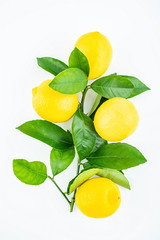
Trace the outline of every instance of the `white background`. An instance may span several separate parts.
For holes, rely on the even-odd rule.
[[[158,224],[160,209],[160,189],[159,172],[160,168],[159,147],[160,103],[159,99],[160,79],[159,69],[160,65],[160,0],[136,0],[132,1],[126,0],[71,1],[39,0],[0,0],[0,110],[1,114],[0,135],[1,142],[0,161],[0,240],[27,240],[62,239],[72,240],[77,239],[140,240],[160,240],[160,235]],[[12,173],[12,158],[22,158],[32,161],[37,160],[45,162],[49,169],[49,161],[50,147],[15,130],[15,128],[26,121],[39,118],[32,108],[31,99],[31,89],[52,76],[37,66],[35,57],[51,56],[67,62],[70,53],[78,37],[90,31],[99,31],[108,37],[113,47],[113,58],[109,69],[106,74],[114,73],[131,75],[136,76],[152,89],[132,99],[140,115],[140,123],[135,133],[124,141],[138,147],[148,160],[147,164],[125,171],[131,185],[132,191],[121,188],[122,202],[120,208],[113,216],[103,219],[93,219],[85,217],[76,207],[73,213],[69,213],[69,207],[50,180],[41,185],[36,187],[23,184]],[[65,172],[57,176],[57,181],[64,191],[68,182],[75,174],[76,160]],[[62,126],[70,127],[71,120]],[[94,99],[91,93],[88,99]]]

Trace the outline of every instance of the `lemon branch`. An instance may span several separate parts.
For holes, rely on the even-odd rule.
[[[71,203],[65,194],[58,185],[55,181],[53,177],[52,179],[49,175],[48,177],[54,184],[57,188],[67,201],[69,204],[70,206],[71,204]]]
[[[76,190],[75,190],[73,194],[73,196],[71,200],[70,208],[70,212],[74,211],[73,210],[73,208],[75,200]],[[78,158],[77,169],[77,176],[79,174],[80,166],[80,161]]]
[[[90,87],[91,86],[87,86],[82,93],[82,97],[81,101],[80,106],[81,111],[84,112],[84,103],[86,95],[87,92]],[[70,212],[74,211],[73,210],[74,205],[75,201],[76,189],[73,194],[73,196],[71,200],[70,208]],[[80,161],[78,158],[77,167],[77,174],[76,175],[80,174],[79,173],[80,167],[81,163],[80,165]]]

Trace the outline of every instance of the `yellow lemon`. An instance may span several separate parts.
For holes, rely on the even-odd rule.
[[[33,107],[39,116],[48,121],[58,123],[63,122],[68,120],[73,116],[76,111],[78,107],[78,99],[76,94],[71,95],[59,93],[48,86],[49,84],[52,80],[46,80],[39,85],[39,87],[35,87],[32,91],[32,96],[33,94],[32,101]]]
[[[81,185],[78,189],[76,193],[75,199],[77,206],[82,213],[89,217],[98,218],[102,218],[107,217],[113,214],[118,208],[120,204],[121,200],[120,192],[119,189],[115,183],[108,179],[100,177],[96,177],[98,178],[93,178],[87,181]]]
[[[94,125],[97,132],[103,139],[113,142],[118,141],[120,141],[126,138],[132,134],[136,129],[139,121],[139,116],[137,111],[134,105],[128,100],[123,98],[117,97],[115,97],[103,103],[98,109],[95,115],[94,120]]]
[[[91,32],[81,36],[76,43],[75,47],[76,46],[87,58],[89,63],[90,68],[89,79],[94,79],[100,76],[105,73],[109,66],[111,61],[112,55],[112,48],[110,43],[108,39],[102,34],[98,32]]]

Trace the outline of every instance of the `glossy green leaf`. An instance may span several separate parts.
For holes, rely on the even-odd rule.
[[[128,179],[119,171],[115,169],[103,168],[105,169],[101,169],[103,170],[97,173],[98,176],[107,178],[111,180],[117,184],[124,187],[128,189],[130,189],[130,185]]]
[[[49,85],[54,90],[64,94],[74,94],[79,92],[83,90],[86,86],[88,81],[87,76],[81,69],[75,68],[69,68],[64,71],[58,74],[52,81]]]
[[[67,193],[70,194],[74,191],[83,183],[91,177],[95,175],[102,170],[98,168],[89,168],[91,169],[86,169],[85,171],[85,169],[80,172],[79,175],[78,175],[73,179],[69,182],[67,190]]]
[[[96,141],[96,134],[92,120],[80,110],[80,107],[76,112],[73,118],[72,127],[72,131],[73,139],[78,155],[80,160],[82,160],[88,156],[89,156],[93,149],[95,145]]]
[[[110,76],[103,77],[95,81],[91,84],[91,88],[100,95],[106,98],[120,97],[127,98],[130,96],[133,90],[134,86],[131,81],[127,79],[117,75],[108,75]]]
[[[99,149],[88,157],[87,158],[90,163],[97,166],[97,167],[108,168],[116,169],[121,170],[137,166],[140,164],[147,162],[145,158],[139,150],[132,146],[128,144],[124,143],[113,143],[111,144],[106,144],[104,145]]]
[[[71,53],[69,59],[69,67],[72,68],[78,68],[85,72],[88,77],[89,73],[89,65],[88,61],[86,57],[79,49],[75,47],[75,48]]]
[[[73,145],[73,143],[71,135],[67,132],[57,125],[47,121],[43,120],[33,120],[25,123],[18,127],[16,128],[25,134],[37,139],[57,149],[62,149],[67,148]]]
[[[107,100],[109,100],[107,98],[103,97],[102,96],[98,94],[93,105],[89,114],[90,118],[93,119],[94,119],[94,117],[95,113],[102,103],[103,103]],[[118,74],[116,73],[112,74],[109,76],[114,76]]]
[[[13,171],[16,177],[22,182],[26,184],[33,185],[39,185],[43,183],[46,180],[47,176],[47,169],[44,163],[38,161],[28,162],[27,160],[21,159],[16,159],[14,160],[13,161]]]
[[[68,66],[63,62],[57,59],[56,59],[49,57],[44,57],[42,58],[37,58],[37,62],[40,67],[47,71],[56,76],[58,74],[68,68]]]
[[[67,132],[70,137],[70,140],[71,138],[73,143],[72,134],[68,129]]]
[[[95,132],[96,137],[96,141],[93,149],[91,152],[92,153],[96,151],[105,144],[109,143],[108,142],[102,138]]]
[[[72,162],[75,156],[75,151],[73,146],[67,149],[55,149],[53,148],[50,155],[50,163],[53,175],[54,176],[55,176],[65,170]]]
[[[96,110],[100,103],[102,96],[98,94],[93,105],[89,114],[89,116],[92,115],[95,110]]]
[[[130,185],[128,180],[124,175],[124,174],[119,171],[115,169],[106,168],[102,168],[104,169],[100,169],[102,170],[96,174],[101,177],[107,178],[119,185],[124,187],[128,189],[130,189]],[[83,164],[83,166],[85,169],[91,167],[89,168],[94,167],[96,168],[93,164],[92,166],[89,162],[87,162]]]
[[[134,86],[134,88],[129,97],[127,98],[130,98],[140,94],[148,90],[150,90],[150,88],[149,88],[137,78],[132,76],[122,75],[120,75],[120,77],[124,77],[123,78],[128,80],[131,81]]]
[[[101,97],[100,101],[98,105],[91,115],[90,116],[91,119],[93,120],[96,112],[97,110],[101,105],[103,103],[108,100],[107,98]]]

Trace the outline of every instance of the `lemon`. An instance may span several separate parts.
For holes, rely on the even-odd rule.
[[[89,217],[98,218],[102,218],[107,217],[113,214],[118,208],[120,204],[121,200],[120,192],[119,189],[115,183],[108,179],[100,177],[96,177],[98,178],[93,178],[87,181],[81,185],[78,189],[76,193],[75,200],[77,206],[82,213]]]
[[[98,109],[95,115],[94,120],[94,125],[97,132],[103,139],[113,142],[118,141],[120,141],[126,138],[132,134],[136,129],[139,121],[139,116],[137,111],[134,105],[128,100],[123,98],[117,97],[115,97],[103,103]]]
[[[48,86],[49,84],[52,80],[46,80],[39,85],[39,87],[35,87],[32,91],[32,96],[33,94],[32,101],[33,107],[39,116],[48,121],[58,123],[66,121],[70,119],[74,114],[78,107],[78,99],[76,94],[71,95],[59,93]]]
[[[90,69],[90,71],[88,79],[94,79],[100,76],[105,73],[109,66],[111,61],[112,55],[112,48],[110,43],[108,39],[102,34],[98,32],[91,32],[81,36],[76,43],[76,45],[75,45],[87,58],[89,63]]]

